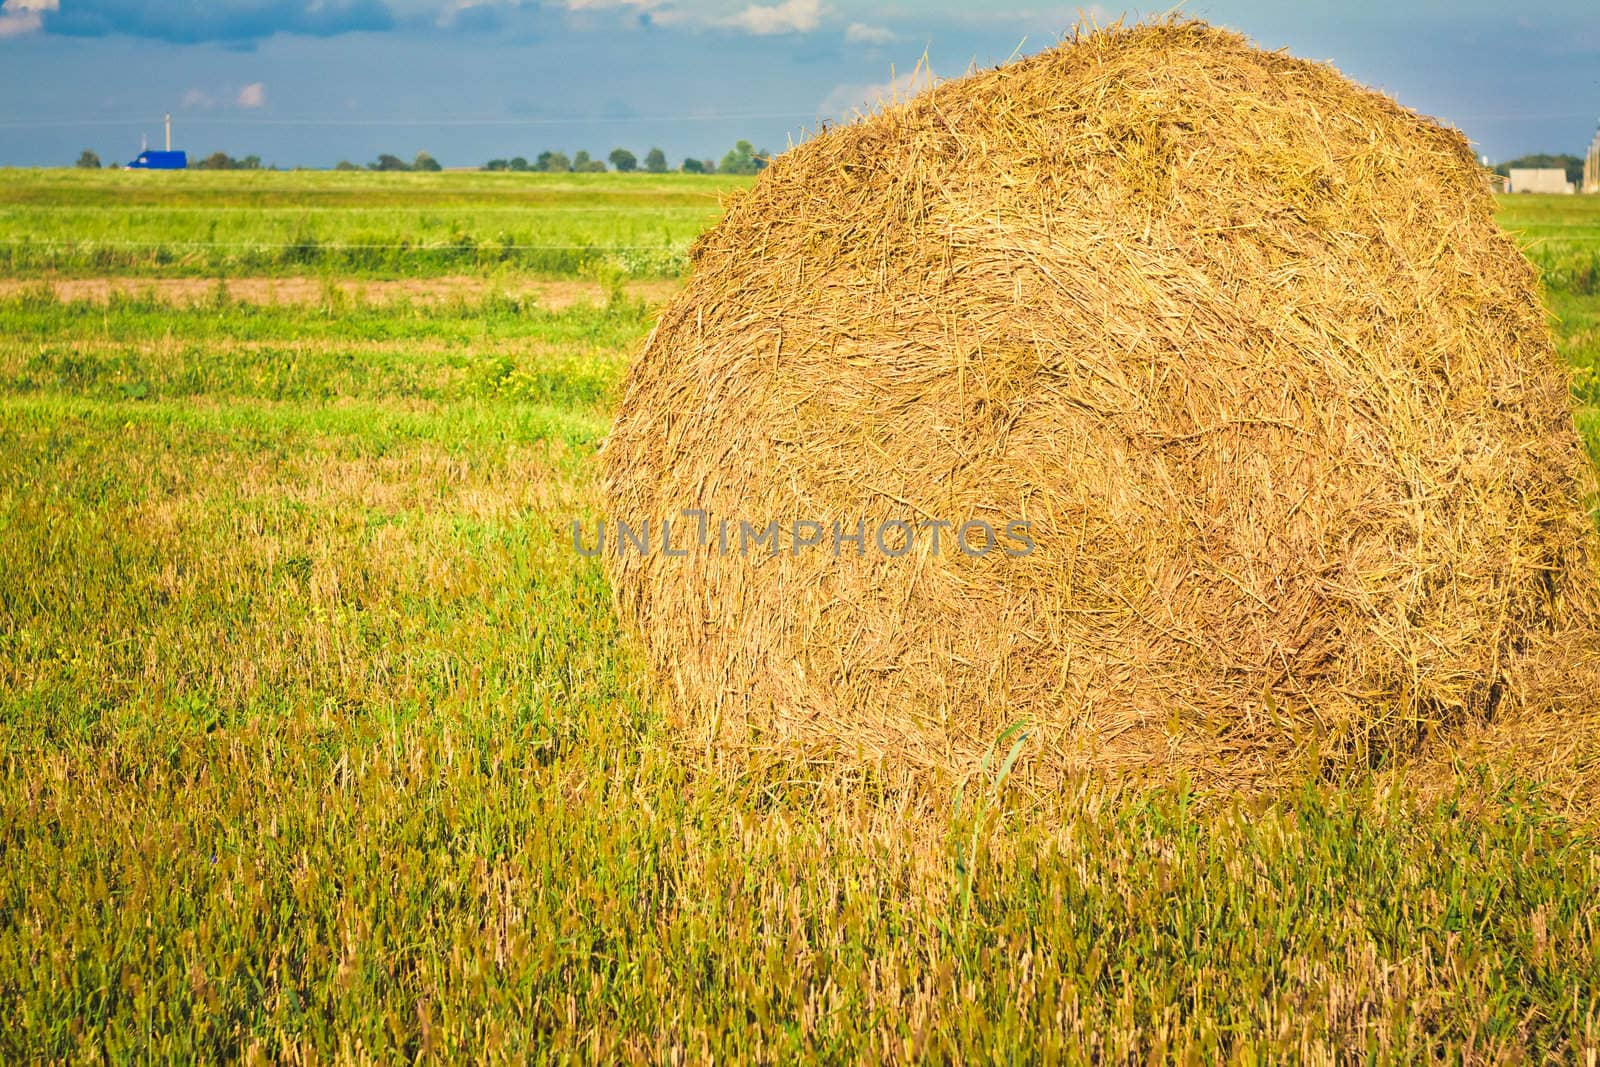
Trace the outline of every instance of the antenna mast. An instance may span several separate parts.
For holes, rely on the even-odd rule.
[[[169,112],[165,116],[165,148],[169,153],[172,149],[171,124],[171,116]]]

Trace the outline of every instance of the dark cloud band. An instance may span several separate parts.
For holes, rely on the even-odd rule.
[[[69,36],[92,37],[126,35],[183,44],[204,42],[247,43],[280,34],[327,37],[348,33],[388,30],[395,25],[395,15],[382,0],[143,0],[76,0],[57,11],[44,12],[43,27],[46,32]]]

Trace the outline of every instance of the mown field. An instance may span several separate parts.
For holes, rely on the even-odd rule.
[[[728,176],[639,175],[451,174],[197,171],[156,173],[64,171],[10,172],[0,191],[0,271],[9,274],[196,276],[333,272],[358,277],[418,277],[443,272],[513,272],[565,276],[605,260],[637,276],[676,276],[685,268],[687,244],[719,214],[719,196],[750,181]]]
[[[1593,1062],[1600,1053],[1600,849],[1593,810],[1555,786],[1467,761],[1425,791],[1385,774],[1246,801],[1103,783],[1041,800],[994,773],[905,796],[790,766],[730,781],[677,746],[612,615],[602,571],[572,551],[569,524],[595,508],[594,462],[623,368],[680,260],[632,262],[606,245],[650,244],[677,255],[716,212],[717,181],[703,178],[238,174],[6,174],[0,202],[0,433],[0,1059],[675,1061],[1417,1061]],[[1553,272],[1551,299],[1582,427],[1600,457],[1600,296]],[[1600,198],[1516,198],[1503,211],[1539,259],[1579,262],[1600,230]],[[524,243],[587,246],[576,260],[485,256],[501,231]],[[249,273],[308,279],[292,296],[241,298]],[[367,238],[411,251],[368,263],[329,250]],[[418,248],[460,233],[478,250],[460,259]],[[295,232],[316,239],[312,260],[272,258]],[[98,299],[62,300],[60,278],[97,282]],[[198,282],[148,294],[107,277]],[[200,236],[257,252],[179,251]]]

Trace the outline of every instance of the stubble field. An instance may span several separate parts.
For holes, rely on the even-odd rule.
[[[386,1060],[1107,1060],[1460,1059],[1587,1062],[1600,1053],[1600,852],[1593,792],[1600,750],[1468,758],[1236,801],[1169,787],[1093,782],[1047,796],[998,772],[898,794],[858,774],[781,766],[729,779],[680,746],[613,617],[601,567],[572,551],[570,522],[595,514],[595,463],[622,371],[734,180],[678,176],[8,173],[0,187],[0,1009],[0,1059]],[[1502,210],[1546,272],[1581,431],[1600,458],[1600,198],[1517,198]]]

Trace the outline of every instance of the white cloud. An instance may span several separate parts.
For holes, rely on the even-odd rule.
[[[41,28],[44,13],[57,11],[59,7],[59,0],[5,0],[0,5],[0,39],[20,36],[35,32]]]
[[[687,10],[678,0],[565,0],[566,9],[581,18],[606,12],[615,12],[625,16],[624,26],[637,27],[640,18],[647,17],[650,23],[657,26],[692,26],[704,22],[708,17],[705,13]]]
[[[498,13],[535,12],[543,8],[561,9],[575,17],[569,22],[575,29],[588,30],[610,27],[615,23],[600,17],[609,13],[621,16],[619,25],[637,27],[639,16],[647,16],[651,22],[661,25],[695,21],[676,7],[680,0],[557,0],[553,3],[541,3],[537,0],[384,0],[389,8],[418,16],[431,15],[434,24],[443,30],[466,24],[471,16],[477,14],[493,16]],[[426,7],[413,9],[417,3],[425,3]]]
[[[991,29],[1022,30],[1032,35],[1040,45],[1054,42],[1055,35],[1066,33],[1076,26],[1108,26],[1122,19],[1129,23],[1137,21],[1141,10],[1132,6],[1069,3],[1043,6],[1013,6],[1003,4],[987,7],[977,4],[968,4],[948,11],[946,17],[955,25]],[[1183,11],[1183,4],[1146,9],[1157,13],[1172,10]]]
[[[197,87],[188,88],[180,97],[180,107],[187,109],[203,108],[208,109],[229,104],[246,109],[254,109],[264,107],[266,103],[266,90],[263,82],[254,82],[236,90],[230,87],[222,87],[212,91]]]
[[[835,87],[819,105],[819,111],[822,115],[847,118],[857,112],[864,112],[910,98],[933,85],[937,80],[929,68],[920,65],[910,72],[897,76],[888,82],[873,84],[844,84]]]
[[[443,29],[452,28],[462,23],[464,15],[475,12],[516,11],[538,4],[529,4],[521,0],[448,0],[439,11],[434,21],[436,26]],[[582,0],[569,0],[568,8],[574,10],[600,5]],[[396,5],[391,1],[389,5],[392,9]],[[644,2],[656,2],[656,0],[644,0]]]
[[[438,16],[436,20],[436,25],[441,28],[449,28],[455,25],[462,12],[481,7],[494,5],[495,0],[452,0]]]
[[[1115,9],[1099,4],[1075,4],[1038,8],[1027,8],[1011,12],[1011,19],[1057,31],[1064,31],[1076,26],[1108,26],[1125,17],[1131,21],[1137,17],[1137,10],[1131,7]]]
[[[41,16],[34,12],[22,12],[0,11],[0,39],[22,36],[39,30],[42,24]]]
[[[847,43],[864,44],[884,44],[895,40],[895,33],[885,28],[858,22],[853,22],[846,28],[845,39]]]
[[[786,0],[774,6],[749,5],[741,12],[724,20],[725,25],[741,29],[756,35],[770,35],[794,32],[809,32],[817,28],[824,13],[820,0]]]

